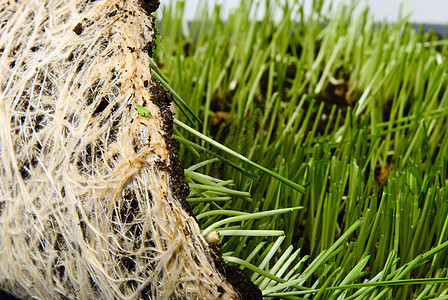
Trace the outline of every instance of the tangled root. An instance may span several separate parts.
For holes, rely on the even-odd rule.
[[[149,14],[158,7],[158,1],[116,0],[88,1],[41,0],[13,1],[0,0],[0,261],[0,286],[22,297],[29,296],[44,299],[236,299],[238,294],[217,268],[215,253],[205,241],[185,199],[188,190],[172,136],[172,115],[169,109],[171,98],[151,76],[149,62],[155,43],[154,17]],[[136,111],[136,104],[149,109],[150,115],[145,118]]]

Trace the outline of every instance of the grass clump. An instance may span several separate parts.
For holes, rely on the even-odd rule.
[[[191,188],[190,200],[204,234],[216,229],[221,235],[220,240],[225,261],[236,264],[245,270],[268,298],[364,299],[407,298],[425,299],[443,297],[447,291],[448,211],[447,164],[448,143],[447,40],[421,28],[417,31],[405,17],[394,24],[375,23],[367,8],[354,15],[355,3],[324,8],[323,1],[314,1],[311,13],[306,15],[300,1],[282,5],[272,1],[265,2],[267,12],[262,20],[246,18],[261,8],[249,1],[244,1],[239,8],[230,13],[226,22],[221,22],[221,6],[200,6],[199,18],[188,25],[185,19],[183,2],[166,6],[163,12],[163,24],[159,29],[163,38],[156,53],[159,75],[171,79],[165,83],[178,93],[177,133],[181,146],[180,152]],[[273,179],[272,173],[282,181]]]

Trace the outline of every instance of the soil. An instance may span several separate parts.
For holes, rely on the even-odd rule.
[[[307,130],[311,130],[316,117],[317,109],[321,103],[324,103],[322,114],[329,116],[334,105],[345,116],[349,107],[353,107],[356,102],[355,95],[349,93],[349,88],[348,84],[350,75],[348,71],[340,69],[336,72],[340,77],[337,84],[329,83],[322,93],[314,95],[310,93],[310,98],[315,100],[315,112],[311,115]],[[210,109],[215,112],[212,118],[210,131],[213,138],[219,142],[224,143],[227,137],[233,130],[238,130],[234,128],[237,122],[233,122],[236,117],[230,114],[231,107],[234,96],[234,92],[229,90],[224,93],[217,93],[212,97]],[[286,78],[283,83],[282,88],[281,95],[283,103],[292,101],[288,96],[287,91],[292,88],[292,82],[296,75],[297,70],[295,64],[289,64],[286,68]],[[255,102],[262,111],[263,111],[268,87],[269,72],[267,69],[262,76],[260,82],[260,92],[256,97]],[[327,125],[327,120],[323,118],[318,121],[316,133],[323,134]],[[311,104],[310,100],[304,103],[303,109],[307,110]],[[274,84],[273,92],[278,92],[278,85]],[[341,118],[339,126],[343,124],[345,118]],[[387,106],[384,108],[387,113],[388,108]]]
[[[145,11],[148,15],[156,11],[158,8],[160,4],[161,3],[157,0],[140,0],[139,3],[141,8],[145,10]]]
[[[224,275],[226,279],[234,288],[239,296],[243,300],[259,300],[263,299],[261,290],[258,288],[242,270],[235,266],[230,266],[225,263],[222,257],[220,245],[216,243],[211,243],[210,247],[212,251],[212,255],[215,262],[215,265],[220,273]],[[219,292],[220,287],[217,287]]]
[[[0,299],[5,300],[20,300],[20,299],[15,297],[11,294],[4,290],[0,289]]]
[[[161,117],[163,121],[164,137],[165,138],[170,157],[169,174],[170,172],[170,185],[176,198],[180,201],[184,210],[188,212],[190,216],[195,217],[191,208],[186,199],[189,193],[189,187],[184,177],[184,171],[181,162],[177,153],[178,143],[172,136],[173,132],[173,118],[170,106],[173,98],[171,94],[166,91],[159,82],[154,79],[150,80],[150,89],[153,95],[152,102],[160,108]]]

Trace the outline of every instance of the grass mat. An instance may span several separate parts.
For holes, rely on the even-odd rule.
[[[191,191],[189,198],[204,234],[217,230],[225,261],[242,267],[268,298],[297,299],[313,297],[317,299],[368,299],[402,298],[429,299],[447,296],[448,198],[447,146],[448,142],[447,40],[433,32],[417,31],[405,16],[393,24],[376,23],[367,8],[353,3],[327,6],[321,1],[314,1],[310,13],[306,14],[299,0],[282,5],[275,1],[259,2],[245,1],[222,22],[222,6],[200,6],[196,20],[188,24],[185,17],[185,4],[181,2],[165,6],[158,17],[164,19],[159,29],[161,34],[155,60],[160,69],[153,68],[178,95],[177,118],[178,131],[176,135]],[[226,147],[250,159],[251,164],[222,149]],[[261,166],[283,178],[283,184],[256,166]],[[260,21],[252,18],[261,9],[268,11]],[[212,144],[201,135],[212,137],[216,144]],[[306,189],[287,185],[287,180]]]

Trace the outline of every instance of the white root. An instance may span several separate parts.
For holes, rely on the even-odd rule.
[[[92,1],[42,0],[14,1],[0,0],[0,286],[20,297],[86,299],[237,299],[235,290],[217,270],[210,248],[185,204],[186,185],[181,174],[170,134],[172,123],[167,94],[152,78],[149,66],[150,52],[155,44],[154,20],[137,0],[108,0]],[[150,116],[142,117],[135,108],[138,104],[150,110]],[[140,1],[150,6],[154,1]]]

